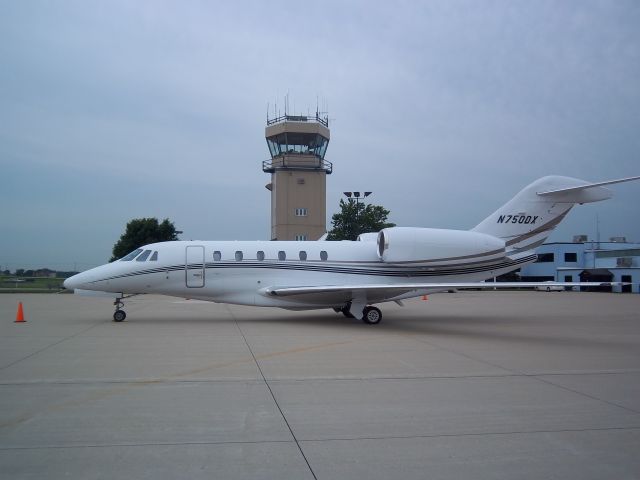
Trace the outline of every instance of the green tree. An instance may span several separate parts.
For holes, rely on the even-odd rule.
[[[332,215],[332,229],[328,232],[327,240],[356,240],[359,234],[370,232],[377,232],[385,228],[396,226],[394,223],[388,223],[387,219],[390,212],[381,206],[357,202],[351,199],[345,202],[342,198],[340,201],[340,212]]]
[[[159,223],[157,218],[142,218],[131,220],[126,226],[125,232],[116,243],[113,248],[111,262],[123,257],[140,246],[151,243],[167,241],[178,240],[177,232],[173,223],[166,219]]]

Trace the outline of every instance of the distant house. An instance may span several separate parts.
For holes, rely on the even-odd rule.
[[[43,269],[36,270],[33,272],[33,276],[36,277],[56,278],[56,271],[51,270],[47,268],[43,268]]]

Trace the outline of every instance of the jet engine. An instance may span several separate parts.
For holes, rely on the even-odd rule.
[[[388,263],[399,263],[408,262],[415,263],[438,264],[446,263],[451,265],[469,263],[483,262],[504,257],[505,253],[505,241],[487,234],[470,231],[424,228],[402,227],[393,227],[379,231],[377,240],[378,254],[381,260]]]

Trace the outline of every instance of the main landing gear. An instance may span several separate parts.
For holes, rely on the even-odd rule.
[[[368,306],[363,309],[363,316],[362,320],[368,324],[379,324],[382,319],[382,315],[381,310],[376,307]]]
[[[376,307],[372,306],[367,306],[363,308],[361,317],[358,317],[365,323],[371,325],[380,323],[382,319],[382,315],[381,310]],[[340,308],[337,307],[333,309],[338,313],[342,313],[345,317],[350,318],[357,318],[351,311],[352,303],[348,302],[347,304]]]

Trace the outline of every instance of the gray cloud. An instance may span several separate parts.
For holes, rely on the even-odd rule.
[[[171,217],[188,238],[268,238],[268,177],[260,168],[268,153],[263,136],[268,103],[282,107],[288,92],[292,109],[302,113],[315,110],[316,98],[328,105],[333,137],[326,156],[335,166],[328,183],[328,212],[334,212],[342,190],[373,189],[373,201],[389,207],[397,224],[457,228],[470,228],[531,180],[550,173],[597,180],[638,174],[640,94],[637,84],[640,73],[640,6],[635,2],[477,2],[465,1],[372,3],[368,2],[233,2],[25,2],[0,4],[0,162],[2,170],[3,237],[0,241],[0,266],[98,264],[107,259],[127,220],[136,216]],[[603,236],[622,234],[640,241],[637,185],[620,185],[612,202],[578,208],[551,239],[566,240],[574,233],[594,233],[597,213]]]

